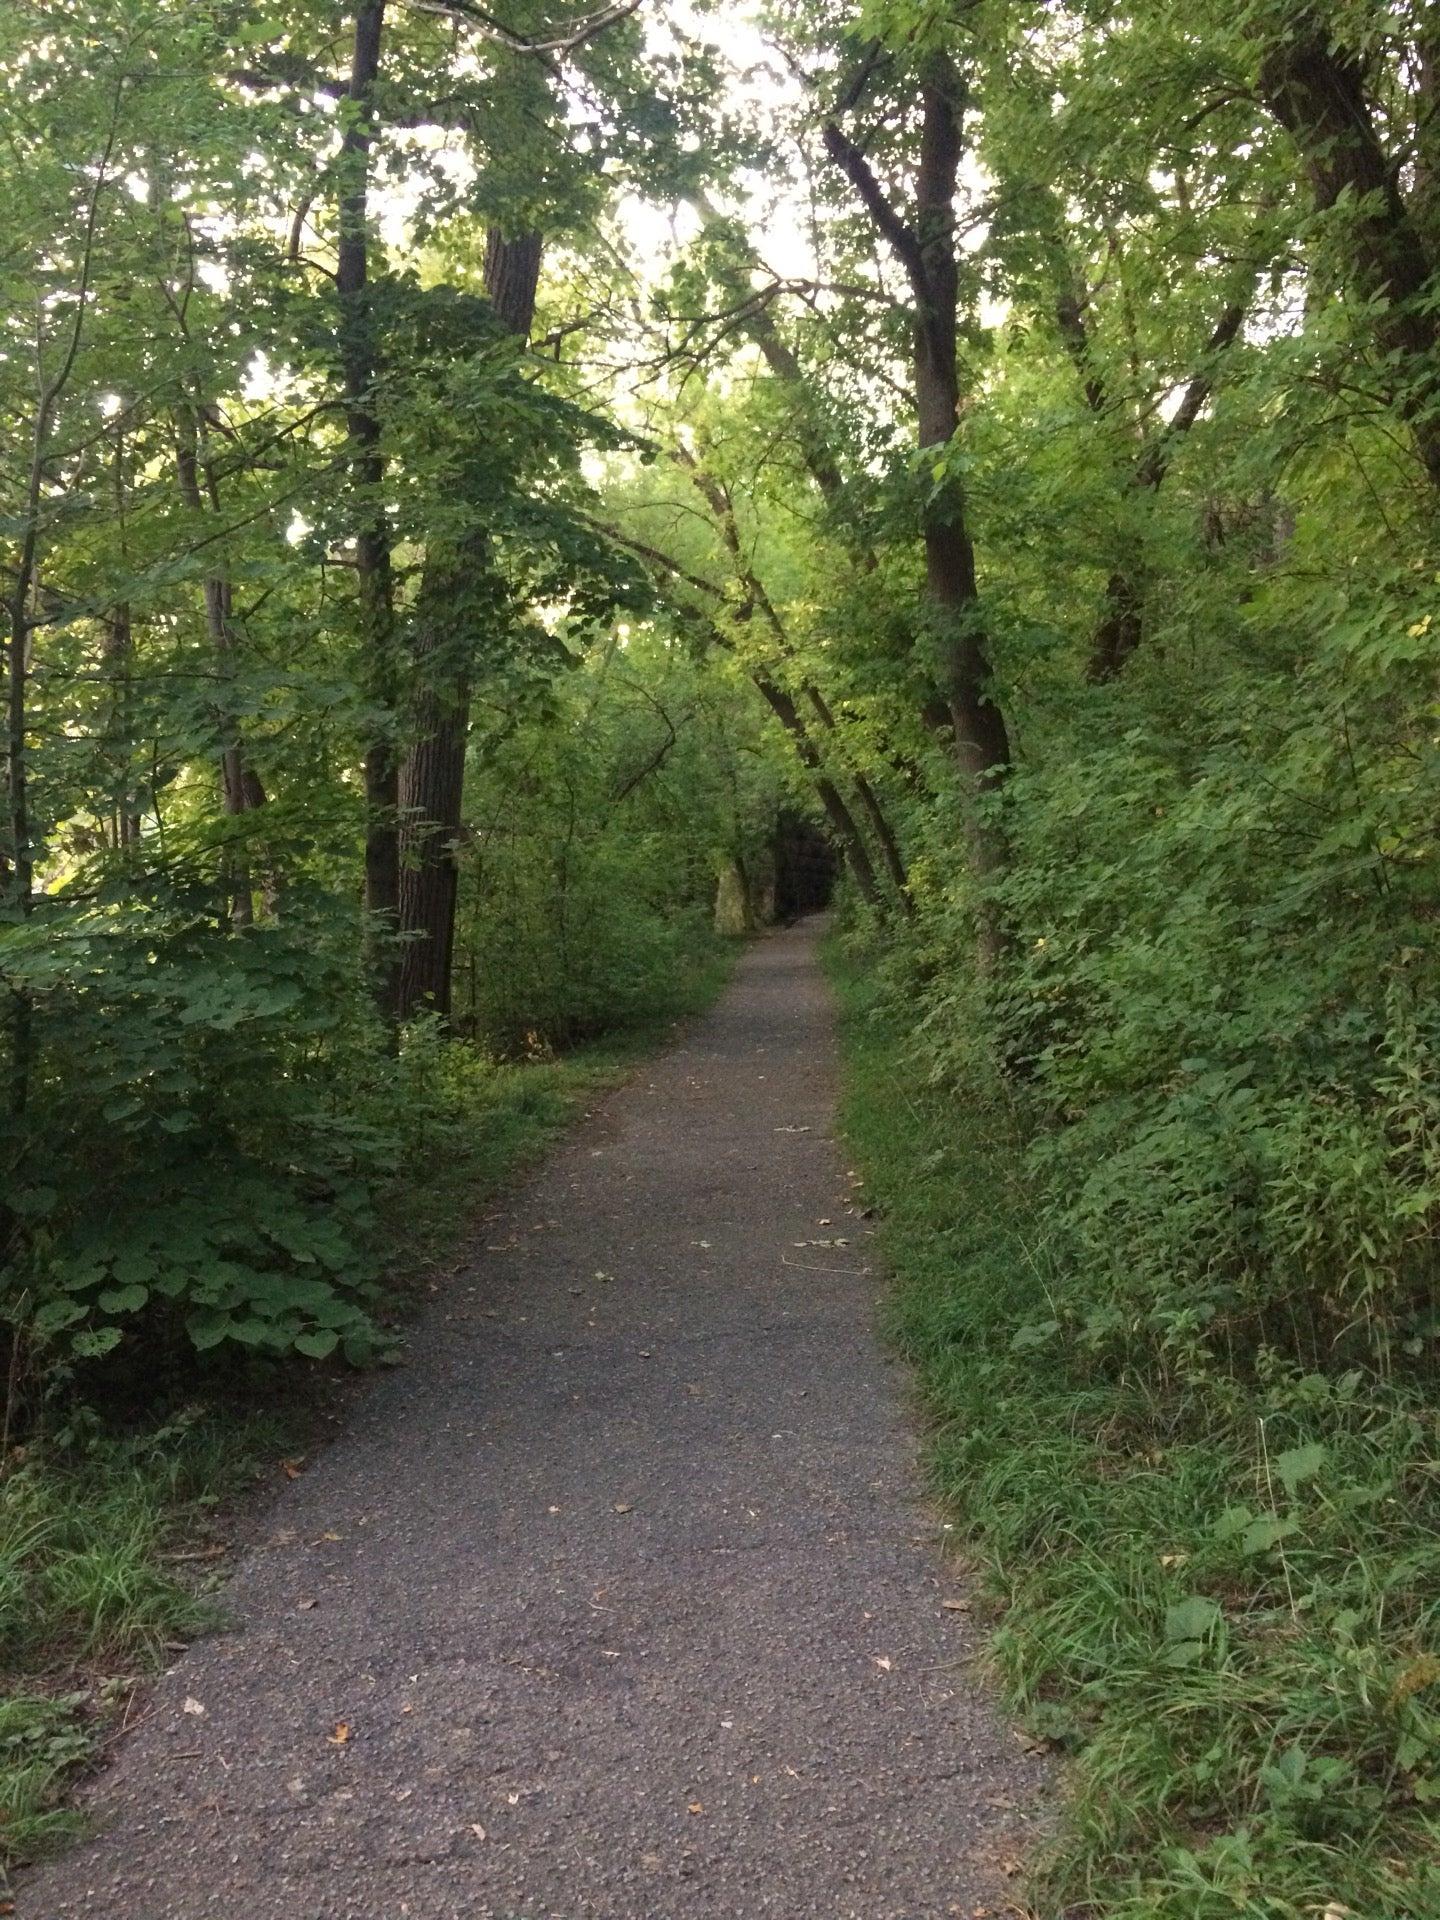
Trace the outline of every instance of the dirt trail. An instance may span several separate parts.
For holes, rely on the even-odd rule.
[[[416,1331],[408,1364],[367,1393],[347,1434],[276,1503],[268,1545],[246,1556],[227,1593],[234,1629],[194,1647],[158,1685],[149,1715],[90,1794],[101,1836],[21,1883],[22,1920],[583,1920],[753,1920],[929,1920],[1004,1904],[1000,1863],[1021,1844],[1039,1777],[966,1668],[973,1649],[964,1616],[942,1606],[946,1583],[913,1482],[914,1445],[871,1323],[878,1284],[833,1143],[834,1035],[811,925],[752,947],[720,1005],[556,1151]]]

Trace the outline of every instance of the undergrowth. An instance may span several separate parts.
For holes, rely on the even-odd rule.
[[[144,1677],[222,1615],[216,1592],[239,1500],[271,1486],[327,1435],[337,1415],[337,1368],[258,1358],[239,1368],[181,1349],[158,1375],[153,1354],[133,1381],[110,1363],[94,1380],[71,1374],[55,1382],[51,1411],[0,1462],[0,1912],[7,1911],[5,1870],[53,1850],[83,1828],[66,1795],[77,1771],[95,1762],[124,1725]],[[412,1032],[388,1091],[402,1087],[405,1145],[388,1187],[377,1195],[376,1262],[388,1275],[376,1315],[393,1342],[427,1275],[455,1248],[478,1209],[530,1165],[583,1108],[668,1035],[677,1017],[703,1009],[723,985],[734,952],[710,943],[674,979],[664,1005],[626,1029],[570,1054],[503,1064],[422,1026]]]
[[[1044,1920],[1343,1920],[1433,1920],[1440,1907],[1440,1454],[1434,1394],[1378,1370],[1305,1371],[1275,1363],[1182,1375],[1102,1362],[1057,1332],[1085,1306],[1033,1174],[1017,1112],[1005,1092],[972,1063],[963,1084],[935,1082],[882,979],[836,950],[831,959],[843,1001],[847,1078],[842,1122],[873,1199],[895,1285],[888,1310],[892,1335],[915,1366],[932,1425],[928,1456],[935,1489],[951,1508],[995,1607],[994,1659],[1010,1702],[1028,1725],[1070,1756],[1061,1829],[1036,1866],[1033,1899]]]

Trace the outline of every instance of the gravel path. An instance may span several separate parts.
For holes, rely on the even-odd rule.
[[[912,1439],[871,1326],[877,1283],[832,1139],[834,1036],[810,925],[750,948],[720,1005],[573,1135],[486,1235],[414,1335],[409,1362],[362,1397],[349,1432],[277,1501],[267,1543],[246,1556],[227,1592],[234,1629],[193,1648],[157,1686],[149,1714],[90,1793],[101,1836],[21,1883],[21,1920],[583,1920],[752,1920],[907,1920],[1005,1910],[1004,1865],[1023,1844],[1040,1777],[967,1669],[974,1646],[933,1547],[936,1524],[915,1501]]]

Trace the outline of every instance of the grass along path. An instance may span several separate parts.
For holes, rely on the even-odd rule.
[[[250,1370],[236,1390],[232,1357],[171,1382],[147,1418],[68,1409],[63,1424],[0,1461],[0,1912],[6,1911],[7,1870],[54,1850],[84,1828],[66,1797],[75,1775],[97,1761],[138,1710],[145,1680],[182,1645],[219,1622],[214,1593],[249,1505],[331,1437],[345,1414],[340,1369],[298,1362]],[[466,1046],[441,1046],[418,1070],[435,1076],[430,1136],[416,1141],[382,1206],[381,1223],[397,1328],[485,1205],[530,1167],[587,1106],[672,1034],[676,1016],[699,1012],[716,998],[732,966],[736,949],[714,946],[656,1021],[558,1057],[496,1065]]]
[[[1091,1303],[1071,1299],[1061,1252],[1046,1243],[1042,1200],[1027,1177],[1014,1115],[992,1084],[935,1089],[874,977],[834,946],[830,964],[844,1003],[842,1126],[881,1222],[880,1243],[895,1280],[889,1330],[914,1365],[932,1422],[928,1467],[994,1603],[992,1651],[1010,1698],[1032,1730],[1072,1754],[1068,1814],[1033,1895],[1043,1920],[1433,1920],[1440,1911],[1440,1460],[1436,1409],[1353,1375],[1263,1379],[1236,1374],[1167,1380],[1092,1375],[1075,1326]]]

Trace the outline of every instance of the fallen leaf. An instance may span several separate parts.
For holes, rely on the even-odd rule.
[[[479,1823],[472,1823],[470,1830],[478,1840],[483,1841],[487,1839],[487,1833],[485,1827]]]
[[[184,1701],[182,1710],[185,1714],[203,1717],[206,1713],[206,1709],[202,1703],[192,1696],[187,1696]]]
[[[888,1672],[892,1670],[892,1660],[887,1656],[874,1656],[874,1663],[884,1671]]]
[[[279,1463],[282,1471],[289,1479],[294,1480],[301,1476],[304,1468],[304,1462],[303,1458],[283,1459]]]
[[[338,1721],[335,1726],[333,1732],[326,1737],[329,1744],[341,1746],[349,1742],[351,1729],[346,1721]]]
[[[950,1611],[965,1612],[971,1610],[972,1603],[966,1598],[949,1598],[941,1602],[943,1608]]]
[[[698,1801],[693,1801],[688,1804],[688,1812],[692,1815],[699,1815],[703,1813],[704,1809],[702,1803]]]
[[[303,1598],[298,1603],[298,1609],[306,1611],[313,1610],[318,1606],[318,1601],[314,1598]]]
[[[619,1502],[614,1504],[614,1511],[618,1514],[626,1514],[632,1511],[632,1506],[628,1503]]]

